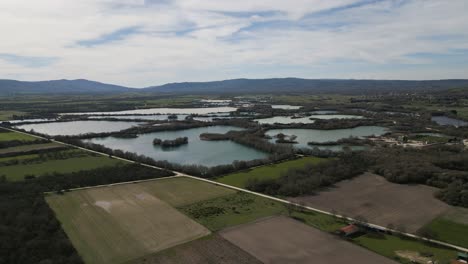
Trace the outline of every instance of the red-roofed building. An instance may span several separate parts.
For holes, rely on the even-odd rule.
[[[346,226],[340,229],[339,232],[342,235],[346,237],[356,234],[360,232],[360,228],[357,226],[353,224]]]

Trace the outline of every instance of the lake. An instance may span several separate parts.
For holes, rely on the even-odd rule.
[[[269,118],[259,119],[254,120],[261,124],[273,124],[277,123],[279,124],[283,124],[304,123],[302,124],[314,123],[315,121],[310,119],[312,118],[319,119],[361,119],[365,117],[354,115],[348,115],[326,114],[319,114],[321,115],[316,114],[318,115],[313,115],[305,117],[295,118],[291,116],[277,116]]]
[[[217,113],[226,113],[233,112],[237,110],[237,108],[231,107],[209,107],[207,108],[155,108],[141,109],[120,111],[106,112],[91,112],[69,113],[63,113],[60,115],[137,115],[142,114],[144,115],[151,114],[155,115],[160,114],[196,114],[203,115]]]
[[[82,134],[90,133],[94,133],[113,132],[123,130],[139,124],[138,122],[129,122],[107,121],[72,121],[68,122],[58,122],[46,123],[32,124],[20,125],[16,127],[28,131],[34,130],[36,132],[53,136],[59,135],[72,136]]]
[[[301,108],[302,108],[302,106],[286,105],[272,105],[271,107],[274,109],[292,110],[297,110]]]
[[[432,116],[431,120],[434,122],[435,122],[440,125],[447,126],[456,126],[454,127],[467,126],[468,124],[468,122],[461,120],[444,116]]]
[[[169,115],[102,115],[98,116],[90,116],[87,118],[92,119],[99,119],[108,118],[123,119],[145,120],[154,121],[159,121],[168,120]],[[177,120],[185,120],[185,118],[189,115],[177,115]]]
[[[287,135],[293,135],[297,136],[296,140],[298,143],[293,146],[301,148],[304,147],[309,147],[307,142],[321,142],[336,141],[340,139],[347,138],[351,136],[357,137],[361,137],[375,135],[382,135],[388,131],[386,128],[377,126],[360,126],[360,127],[345,129],[326,130],[310,129],[276,129],[268,130],[265,134],[273,137],[280,133]],[[274,142],[276,139],[274,138],[270,141]]]
[[[236,143],[231,141],[206,141],[200,140],[199,135],[203,133],[225,133],[231,130],[244,130],[241,128],[230,126],[214,126],[210,127],[195,128],[176,131],[166,131],[149,133],[140,135],[136,138],[116,138],[112,137],[102,138],[96,138],[84,141],[103,145],[109,148],[133,152],[150,157],[156,160],[166,160],[170,162],[184,164],[193,164],[209,166],[213,166],[225,164],[230,164],[236,160],[249,160],[266,158],[269,154]],[[162,148],[159,146],[153,146],[152,142],[154,138],[159,138],[163,140],[176,138],[178,137],[188,137],[189,144],[173,148]]]

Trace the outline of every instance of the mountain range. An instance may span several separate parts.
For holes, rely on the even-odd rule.
[[[94,94],[131,93],[198,94],[204,94],[213,93],[222,94],[226,93],[237,94],[247,94],[256,93],[260,94],[271,93],[354,93],[397,92],[407,92],[444,90],[454,88],[468,88],[468,79],[410,81],[408,80],[365,80],[343,79],[311,79],[289,78],[272,78],[270,79],[237,79],[207,82],[193,82],[171,83],[158,86],[145,87],[139,89],[103,83],[83,79],[71,80],[57,80],[30,82],[11,80],[0,80],[0,95],[37,94]]]

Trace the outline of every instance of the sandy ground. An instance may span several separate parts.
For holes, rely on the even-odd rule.
[[[397,227],[403,226],[409,232],[414,232],[439,215],[448,211],[452,207],[437,199],[433,195],[438,189],[422,185],[409,185],[389,183],[384,177],[368,173],[350,180],[343,181],[331,188],[316,195],[296,198],[290,198],[289,200],[302,203],[322,210],[333,211],[351,217],[364,217],[367,221],[384,226],[391,224]]]
[[[165,251],[130,262],[133,264],[177,264],[181,263],[188,264],[261,264],[261,262],[246,252],[224,239],[218,235],[215,235],[209,238],[204,238],[182,245],[170,249]]]
[[[63,227],[75,247],[86,263],[120,263],[169,248],[210,234],[209,230],[192,220],[169,205],[147,192],[143,186],[138,184],[129,184],[110,187],[90,189],[70,192],[63,195],[53,195],[47,197],[47,201],[55,212]]]
[[[311,263],[318,264],[341,263],[378,264],[396,264],[393,261],[384,257],[327,233],[315,229],[295,220],[284,216],[269,218],[256,222],[247,224],[225,230],[220,233],[224,238],[246,251],[265,263],[276,263],[280,264],[289,263],[307,264]]]

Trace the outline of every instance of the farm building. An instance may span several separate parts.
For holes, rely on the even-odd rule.
[[[351,225],[346,226],[342,228],[339,230],[339,234],[344,236],[346,237],[354,235],[360,232],[360,228],[356,225],[355,224],[351,224]]]

